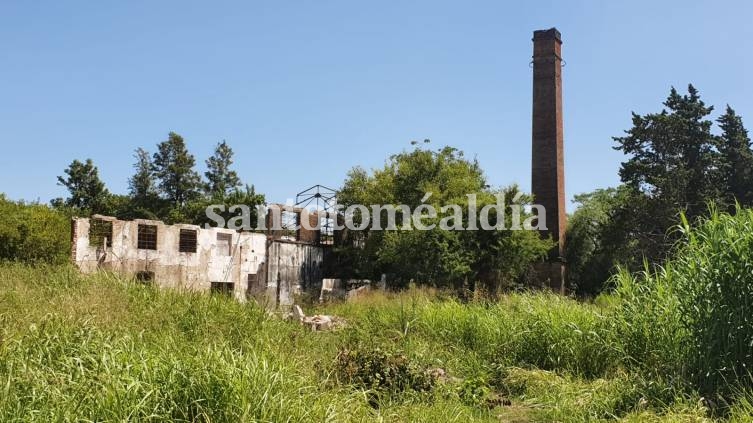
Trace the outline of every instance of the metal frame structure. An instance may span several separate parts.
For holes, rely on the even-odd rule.
[[[301,191],[296,196],[296,206],[303,208],[312,206],[320,215],[320,244],[328,244],[330,245],[334,243],[334,220],[336,217],[334,214],[337,194],[336,190],[318,184]]]

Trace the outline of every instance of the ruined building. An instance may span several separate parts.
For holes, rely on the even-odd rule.
[[[535,203],[543,205],[546,211],[546,231],[542,231],[542,237],[551,237],[557,244],[549,254],[548,260],[538,266],[539,274],[544,282],[555,291],[564,293],[565,283],[564,279],[565,265],[563,260],[566,222],[564,179],[563,126],[561,33],[555,28],[533,31],[533,99],[532,122],[532,192]]]
[[[326,230],[271,230],[246,232],[220,228],[205,229],[187,224],[166,225],[160,221],[144,220],[123,221],[103,216],[89,218],[75,218],[72,223],[72,260],[84,273],[104,269],[133,275],[142,282],[180,289],[224,292],[242,301],[252,297],[269,305],[291,305],[295,294],[303,291],[316,292],[322,288],[324,278],[334,278],[327,274],[327,265],[333,262],[331,248],[337,233]],[[564,248],[566,217],[565,210],[564,179],[561,33],[555,28],[533,32],[532,189],[535,203],[545,206],[547,231],[542,231],[542,236],[551,238],[558,243],[550,253],[548,259],[537,266],[539,278],[552,289],[564,293]],[[318,185],[300,193],[296,203],[322,201],[327,204],[334,199],[335,192]],[[267,217],[281,219],[286,212],[299,226],[302,208],[271,205]],[[325,208],[323,217],[317,214],[309,215],[311,227],[319,220],[332,221]],[[339,279],[327,279],[323,291],[334,291]],[[267,228],[275,227],[268,223]]]
[[[123,221],[110,217],[96,215],[91,218],[74,218],[72,222],[72,260],[82,272],[89,273],[102,269],[133,275],[139,281],[172,288],[226,293],[241,301],[252,298],[271,306],[292,304],[294,294],[308,290],[318,290],[321,286],[323,274],[323,263],[331,247],[323,237],[320,229],[274,230],[259,232],[247,232],[221,228],[205,228],[187,224],[167,225],[160,221],[142,220]],[[278,205],[270,205],[267,219],[283,219],[285,213],[300,224],[301,208]],[[320,217],[314,212],[309,218],[315,220]]]

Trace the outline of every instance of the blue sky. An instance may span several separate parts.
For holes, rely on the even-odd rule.
[[[436,1],[368,2],[322,1],[278,2],[41,2],[3,1],[0,5],[0,190],[11,198],[46,201],[66,194],[55,179],[73,159],[93,158],[111,192],[126,193],[135,147],[151,150],[173,130],[184,136],[203,173],[204,161],[218,141],[226,139],[236,152],[236,167],[244,181],[253,184],[272,201],[283,201],[315,183],[339,187],[351,166],[381,167],[389,155],[410,148],[410,141],[430,138],[434,147],[452,145],[479,159],[492,185],[530,185],[531,31],[555,26],[563,33],[566,184],[568,200],[575,194],[617,184],[621,153],[612,150],[612,139],[630,126],[630,112],[657,112],[670,87],[694,83],[706,101],[721,110],[729,102],[753,129],[753,88],[750,82],[753,2],[560,1],[527,3]]]

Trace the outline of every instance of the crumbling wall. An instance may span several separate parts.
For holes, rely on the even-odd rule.
[[[245,300],[248,289],[248,274],[256,274],[266,258],[266,235],[253,233],[241,233],[232,230],[217,228],[203,229],[194,225],[165,225],[162,221],[144,220],[123,221],[103,216],[97,216],[93,219],[74,218],[72,222],[72,259],[82,272],[89,273],[102,269],[133,275],[162,287],[203,291],[209,291],[214,283],[233,283],[232,295],[239,300]],[[90,238],[90,229],[93,220],[108,222],[112,225],[112,237],[105,242]],[[138,248],[139,225],[156,227],[156,248]],[[195,231],[195,250],[191,252],[180,252],[180,230]],[[218,248],[218,233],[230,239],[230,248]]]
[[[72,222],[72,259],[82,272],[89,273],[102,269],[132,275],[138,279],[167,288],[209,291],[213,289],[226,290],[236,299],[244,301],[248,298],[254,298],[267,305],[289,305],[293,303],[293,296],[306,290],[318,293],[321,286],[322,264],[325,258],[325,247],[308,242],[280,239],[268,234],[244,232],[220,228],[203,228],[188,224],[165,225],[162,221],[142,220],[124,221],[104,216],[89,218],[74,218]],[[144,236],[144,227],[149,228],[151,238]],[[191,236],[182,238],[181,232]],[[103,223],[108,229],[101,231]],[[142,226],[142,237],[138,236]]]
[[[298,242],[275,240],[268,244],[268,254],[267,275],[270,294],[275,296],[277,302],[282,305],[292,305],[295,295],[305,291],[316,292],[320,290],[322,278],[321,268],[324,257],[324,247]]]

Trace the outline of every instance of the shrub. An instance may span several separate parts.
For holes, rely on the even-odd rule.
[[[404,354],[385,351],[380,348],[369,348],[360,347],[353,349],[342,349],[337,357],[335,370],[337,378],[341,383],[349,384],[361,389],[374,390],[379,390],[395,393],[411,390],[419,392],[430,391],[433,386],[433,380],[429,374],[414,363]]]
[[[6,260],[38,263],[40,262],[58,264],[67,261],[70,249],[70,222],[68,216],[45,205],[34,203],[14,202],[8,200],[0,193],[0,259]]]

